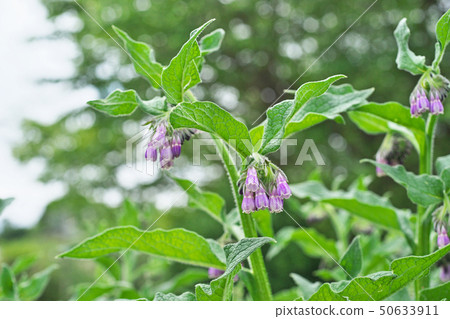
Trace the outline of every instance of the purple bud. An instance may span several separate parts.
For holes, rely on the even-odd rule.
[[[376,169],[376,173],[377,177],[382,177],[386,175],[384,171],[379,167],[377,165]],[[378,156],[378,153],[377,155],[376,162],[384,164],[388,164],[387,160]]]
[[[208,267],[208,275],[210,279],[214,279],[220,277],[225,271],[218,269],[210,267],[209,269]],[[237,282],[239,278],[238,275],[235,275],[235,277],[233,279],[234,282]]]
[[[419,109],[418,111],[417,99],[414,97],[413,96],[410,100],[410,112],[412,117],[418,117],[420,114]]]
[[[445,282],[450,281],[450,264],[448,264],[441,267],[440,277],[441,281]]]
[[[444,226],[443,225],[439,231],[438,230],[437,244],[439,248],[443,248],[445,246],[450,243],[450,239],[449,239],[448,235]]]
[[[255,205],[254,196],[252,192],[248,191],[246,191],[242,202],[242,210],[246,213],[250,213],[255,211]]]
[[[245,184],[246,185],[246,189],[252,192],[256,192],[258,189],[259,185],[259,181],[257,175],[256,169],[252,166],[250,166],[247,171],[247,176]]]
[[[159,124],[153,136],[152,137],[152,142],[155,147],[158,148],[162,146],[163,146],[166,141],[165,134],[166,136],[166,126],[162,123],[160,124]]]
[[[166,169],[168,169],[173,166],[173,158],[172,149],[168,141],[166,141],[163,146],[160,150],[160,162],[161,168]]]
[[[290,197],[292,193],[291,194],[291,190],[287,183],[287,181],[283,174],[279,173],[277,177],[277,191],[280,197],[286,199]]]
[[[260,185],[256,193],[255,198],[255,204],[257,209],[259,210],[270,207],[269,206],[269,200],[263,187]]]
[[[430,103],[428,99],[424,90],[423,89],[419,89],[417,95],[417,104],[418,112],[421,113],[425,112],[425,111],[429,110],[430,106]]]
[[[156,161],[157,159],[157,148],[154,147],[152,143],[149,143],[145,153],[145,157],[147,160]]]
[[[173,157],[176,158],[180,156],[181,152],[181,140],[180,138],[176,133],[173,137],[171,145]]]
[[[437,91],[433,90],[432,89],[431,94],[430,109],[430,113],[435,114],[441,114],[444,112],[442,103],[439,97],[439,93]]]
[[[283,209],[283,201],[274,188],[269,197],[269,208],[270,212],[274,212],[277,213],[282,211]]]

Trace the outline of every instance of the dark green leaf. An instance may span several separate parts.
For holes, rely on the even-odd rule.
[[[134,65],[136,72],[141,75],[148,79],[152,86],[157,89],[161,87],[161,74],[163,69],[162,65],[155,61],[154,54],[153,50],[145,43],[136,41],[131,38],[128,34],[117,27],[113,26],[115,33],[122,39],[126,49],[130,56]]]
[[[198,66],[202,59],[200,48],[196,40],[202,31],[214,20],[212,19],[207,22],[197,29],[192,32],[190,38],[182,47],[176,56],[171,60],[169,65],[163,69],[162,76],[162,85],[168,101],[173,104],[177,104],[183,101],[184,93],[190,88],[201,82]]]
[[[238,274],[239,278],[239,280],[243,282],[253,300],[256,301],[262,300],[262,298],[258,289],[256,281],[252,272],[246,269],[241,269]]]
[[[299,288],[297,287],[293,287],[295,288],[292,288],[280,291],[274,294],[273,299],[275,301],[293,301],[298,299],[300,297],[297,297],[301,294]]]
[[[317,290],[320,286],[320,282],[315,282],[313,283],[308,280],[302,276],[291,272],[290,276],[294,281],[298,287],[299,291],[300,289],[300,294],[296,296],[296,298],[300,296],[301,297],[305,300],[309,299]]]
[[[133,90],[122,91],[120,90],[114,90],[107,98],[98,100],[89,101],[86,103],[98,110],[107,114],[111,116],[126,116],[132,114],[138,105],[136,98],[136,92]]]
[[[245,124],[235,119],[232,115],[215,104],[211,102],[196,102],[194,103],[182,103],[171,112],[170,117],[170,122],[174,128],[195,128],[213,134],[217,135],[233,147],[244,157],[250,156],[252,147],[248,130]]]
[[[409,43],[410,31],[408,27],[406,22],[406,18],[403,18],[399,23],[397,27],[394,32],[394,35],[397,43],[398,49],[396,60],[397,65],[398,69],[402,70],[407,71],[414,75],[418,75],[424,73],[428,68],[425,64],[425,56],[418,56],[413,52],[409,49]]]
[[[362,253],[359,239],[359,235],[353,239],[353,240],[347,250],[344,254],[339,263],[345,270],[347,275],[351,278],[356,277],[360,273],[362,266]]]
[[[402,165],[392,166],[384,164],[371,160],[363,160],[363,162],[368,162],[380,168],[396,182],[406,188],[408,196],[413,202],[419,205],[426,206],[442,202],[444,187],[442,180],[435,176],[428,175],[424,174],[419,176],[407,171]]]
[[[18,293],[15,276],[14,275],[12,271],[7,265],[3,265],[1,274],[0,275],[0,280],[3,296],[6,300],[19,300],[18,297]]]
[[[423,301],[450,301],[450,282],[446,282],[438,286],[426,289],[421,290],[420,293],[420,300]]]
[[[210,285],[204,284],[199,284],[195,286],[195,294],[198,301],[230,301],[232,298],[232,293],[234,282],[234,278],[241,268],[240,264],[234,267],[230,273],[226,275],[223,275],[215,280],[211,281]]]
[[[216,51],[220,49],[221,44],[225,34],[225,32],[223,29],[219,28],[201,38],[200,43],[201,56],[207,55]]]
[[[314,301],[342,301],[346,300],[359,301],[382,300],[393,294],[404,287],[409,283],[427,274],[431,266],[447,254],[450,250],[450,244],[443,248],[427,256],[411,256],[398,259],[393,261],[390,267],[391,271],[385,271],[376,273],[363,277],[358,277],[350,281],[344,281],[332,283],[325,283],[319,289],[309,300]]]
[[[196,300],[196,296],[192,293],[190,292],[186,292],[178,296],[172,293],[168,293],[166,294],[159,292],[157,292],[154,297],[153,301],[194,301]]]
[[[436,25],[436,37],[439,42],[441,46],[441,50],[445,50],[446,47],[450,41],[450,10],[448,10],[439,20]]]
[[[136,228],[131,226],[125,227],[117,227],[108,229],[101,233],[84,241],[70,250],[60,255],[59,257],[80,258],[80,259],[93,258],[128,249],[136,250],[183,263],[206,267],[214,267],[220,269],[225,269],[225,265],[221,262],[213,251],[210,244],[206,239],[195,233],[184,229],[161,230],[159,229],[145,232]]]
[[[20,283],[18,287],[20,299],[24,301],[28,301],[37,300],[42,294],[47,286],[50,279],[50,276],[54,270],[55,270],[59,267],[57,265],[53,265],[40,272],[35,274],[29,279],[25,281]]]

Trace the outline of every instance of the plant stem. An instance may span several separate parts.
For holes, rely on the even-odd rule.
[[[433,174],[433,153],[435,129],[437,121],[437,116],[430,114],[427,120],[425,132],[425,143],[424,148],[421,152],[420,157],[420,161],[419,174]],[[426,207],[419,205],[417,211],[417,222],[416,226],[417,236],[417,244],[416,255],[421,256],[426,255],[430,253],[430,243],[431,219],[429,214],[426,214]],[[416,301],[419,297],[420,290],[429,287],[429,276],[425,276],[422,278],[415,281],[415,286]]]
[[[243,213],[241,207],[242,199],[237,186],[239,178],[239,174],[234,161],[229,151],[221,139],[213,135],[212,135],[219,153],[220,154],[229,178],[236,206],[238,210],[245,236],[246,238],[254,237],[258,237],[256,230],[255,223],[252,215]],[[272,300],[272,296],[270,284],[265,266],[261,249],[257,249],[254,253],[249,256],[250,264],[254,277],[260,300],[268,301]]]

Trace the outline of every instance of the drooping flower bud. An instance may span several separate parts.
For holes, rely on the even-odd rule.
[[[160,150],[160,164],[162,169],[168,169],[172,167],[173,165],[173,157],[172,150],[171,146],[168,141],[166,141],[163,146]]]
[[[162,147],[166,140],[166,133],[167,131],[166,126],[164,122],[163,122],[158,125],[154,134],[152,138],[152,142],[154,146],[154,147],[158,148]]]
[[[264,209],[269,207],[269,200],[267,196],[266,192],[262,186],[260,185],[255,195],[255,205],[258,210]]]
[[[440,276],[441,281],[445,282],[450,281],[450,263],[441,267]]]
[[[269,208],[270,212],[274,212],[277,213],[282,211],[283,209],[283,200],[279,195],[275,187],[270,194],[269,199]]]
[[[437,244],[439,248],[442,248],[450,243],[450,239],[449,238],[446,230],[444,226],[443,226],[438,230],[437,243]]]
[[[256,211],[255,201],[254,200],[254,196],[253,192],[247,190],[244,194],[244,197],[242,203],[242,208],[243,212],[248,213],[250,213]]]
[[[210,279],[214,279],[220,277],[226,271],[218,269],[211,267],[209,268],[208,269],[208,276]],[[239,278],[238,275],[235,275],[235,277],[233,279],[234,282],[237,282]]]
[[[279,173],[277,176],[276,180],[277,184],[277,189],[278,195],[282,198],[286,199],[290,197],[292,193],[290,188],[284,175],[285,174]]]
[[[247,171],[247,175],[246,179],[245,184],[246,189],[251,192],[256,192],[258,189],[260,184],[258,179],[257,174],[255,167],[251,166],[250,166]]]
[[[149,143],[145,153],[145,158],[154,162],[157,160],[158,152],[157,154],[157,149],[158,148],[154,147],[153,143]]]
[[[410,154],[412,147],[411,143],[406,139],[399,135],[388,133],[385,137],[376,155],[376,161],[379,163],[386,164],[392,166],[403,164],[405,158]],[[378,177],[384,176],[385,174],[381,168],[377,167],[376,169],[376,173]]]
[[[430,94],[431,101],[430,102],[430,113],[433,114],[443,114],[444,111],[442,102],[441,101],[439,97],[439,93],[437,90],[433,89]]]
[[[417,117],[421,114],[427,111],[434,115],[441,114],[444,112],[442,101],[445,99],[450,89],[450,81],[441,75],[430,72],[424,74],[410,95],[410,111],[412,117]]]
[[[177,135],[179,134],[174,134],[173,139],[172,137],[171,147],[172,153],[174,158],[176,158],[180,156],[181,152],[181,138]]]

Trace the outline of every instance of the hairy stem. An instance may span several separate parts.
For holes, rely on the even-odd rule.
[[[240,215],[242,226],[244,231],[245,237],[258,237],[253,217],[249,214],[243,213],[241,207],[242,197],[239,193],[237,185],[239,178],[239,174],[234,161],[229,151],[221,139],[212,135],[219,153],[220,154],[229,178],[236,206]],[[255,280],[260,300],[272,300],[272,296],[270,284],[265,266],[261,249],[257,249],[254,253],[249,256],[250,264]]]

